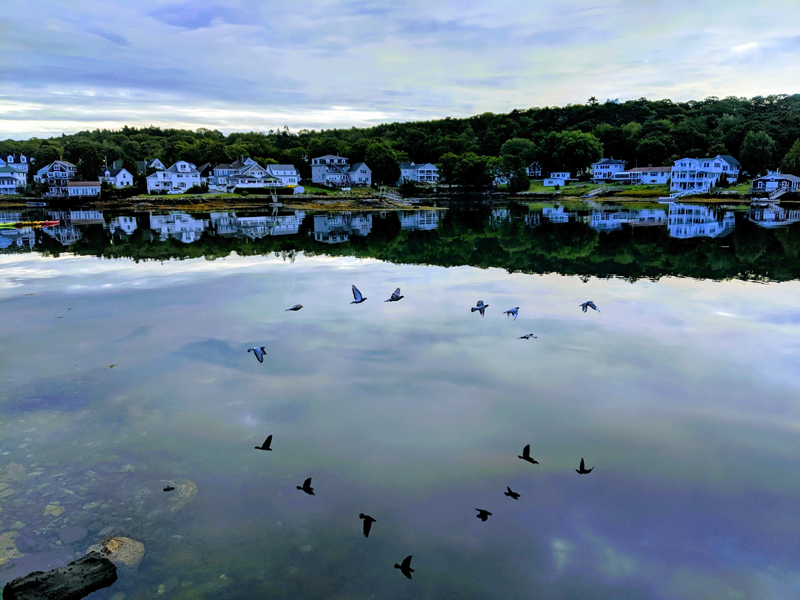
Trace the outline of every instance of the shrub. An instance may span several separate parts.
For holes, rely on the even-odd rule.
[[[208,193],[208,185],[204,183],[193,186],[187,189],[185,193],[189,194]]]

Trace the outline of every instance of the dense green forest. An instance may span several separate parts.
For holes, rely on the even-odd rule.
[[[620,277],[630,280],[678,276],[720,280],[733,278],[782,281],[800,279],[800,226],[771,229],[760,227],[738,215],[734,232],[723,238],[673,239],[665,227],[624,228],[614,232],[599,232],[583,222],[550,223],[545,220],[533,228],[526,223],[527,209],[513,208],[514,218],[496,221],[488,208],[447,210],[438,229],[431,231],[403,231],[397,216],[391,213],[382,218],[375,215],[371,232],[365,237],[354,236],[348,243],[332,245],[315,241],[312,235],[313,217],[306,217],[297,236],[267,236],[257,239],[220,237],[206,234],[190,245],[171,238],[160,242],[145,228],[139,228],[130,236],[118,236],[112,240],[101,225],[85,227],[82,239],[66,248],[45,234],[38,235],[37,252],[56,256],[63,252],[104,257],[108,259],[165,260],[200,258],[212,260],[236,253],[243,256],[277,254],[290,260],[296,253],[373,258],[395,263],[423,264],[447,267],[467,265],[482,268],[500,268],[511,272],[534,273],[557,273],[590,277]]]
[[[136,174],[136,160],[159,158],[167,165],[181,158],[197,164],[229,162],[245,155],[262,162],[293,163],[307,179],[310,175],[309,158],[326,154],[338,154],[373,165],[373,179],[379,182],[397,181],[396,163],[403,161],[438,163],[444,181],[470,185],[484,185],[491,172],[504,172],[512,179],[528,161],[539,160],[546,171],[565,167],[577,173],[602,155],[626,160],[630,166],[664,165],[684,156],[734,155],[751,175],[781,166],[784,171],[800,174],[800,94],[718,99],[714,96],[701,101],[679,102],[641,99],[623,102],[590,100],[585,104],[515,110],[507,114],[487,113],[468,118],[385,124],[369,128],[290,131],[286,128],[271,131],[223,134],[217,130],[201,129],[194,131],[152,127],[86,131],[49,139],[9,140],[0,142],[0,153],[21,152],[33,157],[39,167],[61,157],[78,165],[83,178],[93,178],[104,161],[122,160],[128,169]]]

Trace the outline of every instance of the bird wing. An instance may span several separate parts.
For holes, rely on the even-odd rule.
[[[266,439],[263,446],[265,447],[269,447],[271,443],[273,436],[271,435],[269,435]]]
[[[406,569],[410,568],[411,561],[412,559],[412,555],[410,555],[403,560],[401,564],[401,568]]]
[[[352,290],[354,298],[357,301],[361,301],[363,297],[361,293],[355,285],[352,285]]]
[[[400,288],[399,287],[393,292],[392,297],[393,299],[399,298],[399,297],[401,294]]]
[[[513,493],[510,487],[507,486],[507,490],[509,493]]]
[[[580,465],[580,470],[585,470],[585,463],[583,458],[581,458]]]
[[[530,456],[530,444],[528,445],[526,445],[523,450],[523,456],[529,458]]]
[[[311,481],[312,478],[310,477],[304,481],[303,487],[310,487]]]
[[[257,360],[261,363],[263,363],[263,351],[255,351],[255,353]]]
[[[363,532],[366,538],[368,536],[370,531],[372,522],[370,519],[366,518],[364,519],[363,528]]]

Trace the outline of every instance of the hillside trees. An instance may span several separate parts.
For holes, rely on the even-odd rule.
[[[742,143],[740,154],[740,159],[743,169],[747,170],[753,177],[766,172],[770,166],[774,166],[773,163],[777,146],[773,138],[763,131],[749,131],[745,137]]]

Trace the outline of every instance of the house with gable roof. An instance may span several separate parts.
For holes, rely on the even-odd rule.
[[[371,170],[365,163],[357,163],[350,166],[348,158],[332,155],[326,155],[312,159],[312,182],[323,185],[333,187],[364,186],[372,185]]]
[[[15,169],[9,166],[2,166],[0,169],[0,195],[14,195],[20,193],[20,190],[25,188],[27,183],[27,178],[26,174]]]
[[[267,164],[266,169],[268,174],[280,181],[283,186],[296,185],[300,185],[300,175],[298,171],[293,165],[287,164]]]
[[[98,177],[99,181],[107,183],[115,188],[119,188],[131,186],[133,185],[133,175],[124,168],[106,168],[100,170],[98,173]]]
[[[433,163],[428,163],[416,164],[410,161],[410,163],[400,163],[401,175],[397,185],[401,184],[405,181],[412,181],[418,183],[429,183],[434,184],[439,182],[439,175],[438,168]]]
[[[192,164],[182,160],[177,162],[165,170],[159,170],[146,177],[147,187],[147,193],[158,193],[164,191],[171,193],[181,193],[194,186],[200,186],[200,174]]]
[[[33,164],[34,160],[27,157],[23,154],[19,153],[17,154],[11,154],[3,156],[0,156],[0,167],[7,166],[19,172],[23,173],[27,176],[29,169],[29,164]]]
[[[626,162],[621,160],[616,160],[612,158],[602,158],[591,165],[592,169],[592,180],[595,182],[606,182],[612,180],[616,173],[624,171]]]
[[[718,155],[712,158],[684,158],[676,160],[671,170],[670,181],[670,191],[677,195],[706,192],[717,185],[723,177],[729,183],[735,183],[738,178],[741,167],[740,163],[733,157],[729,155]]]

